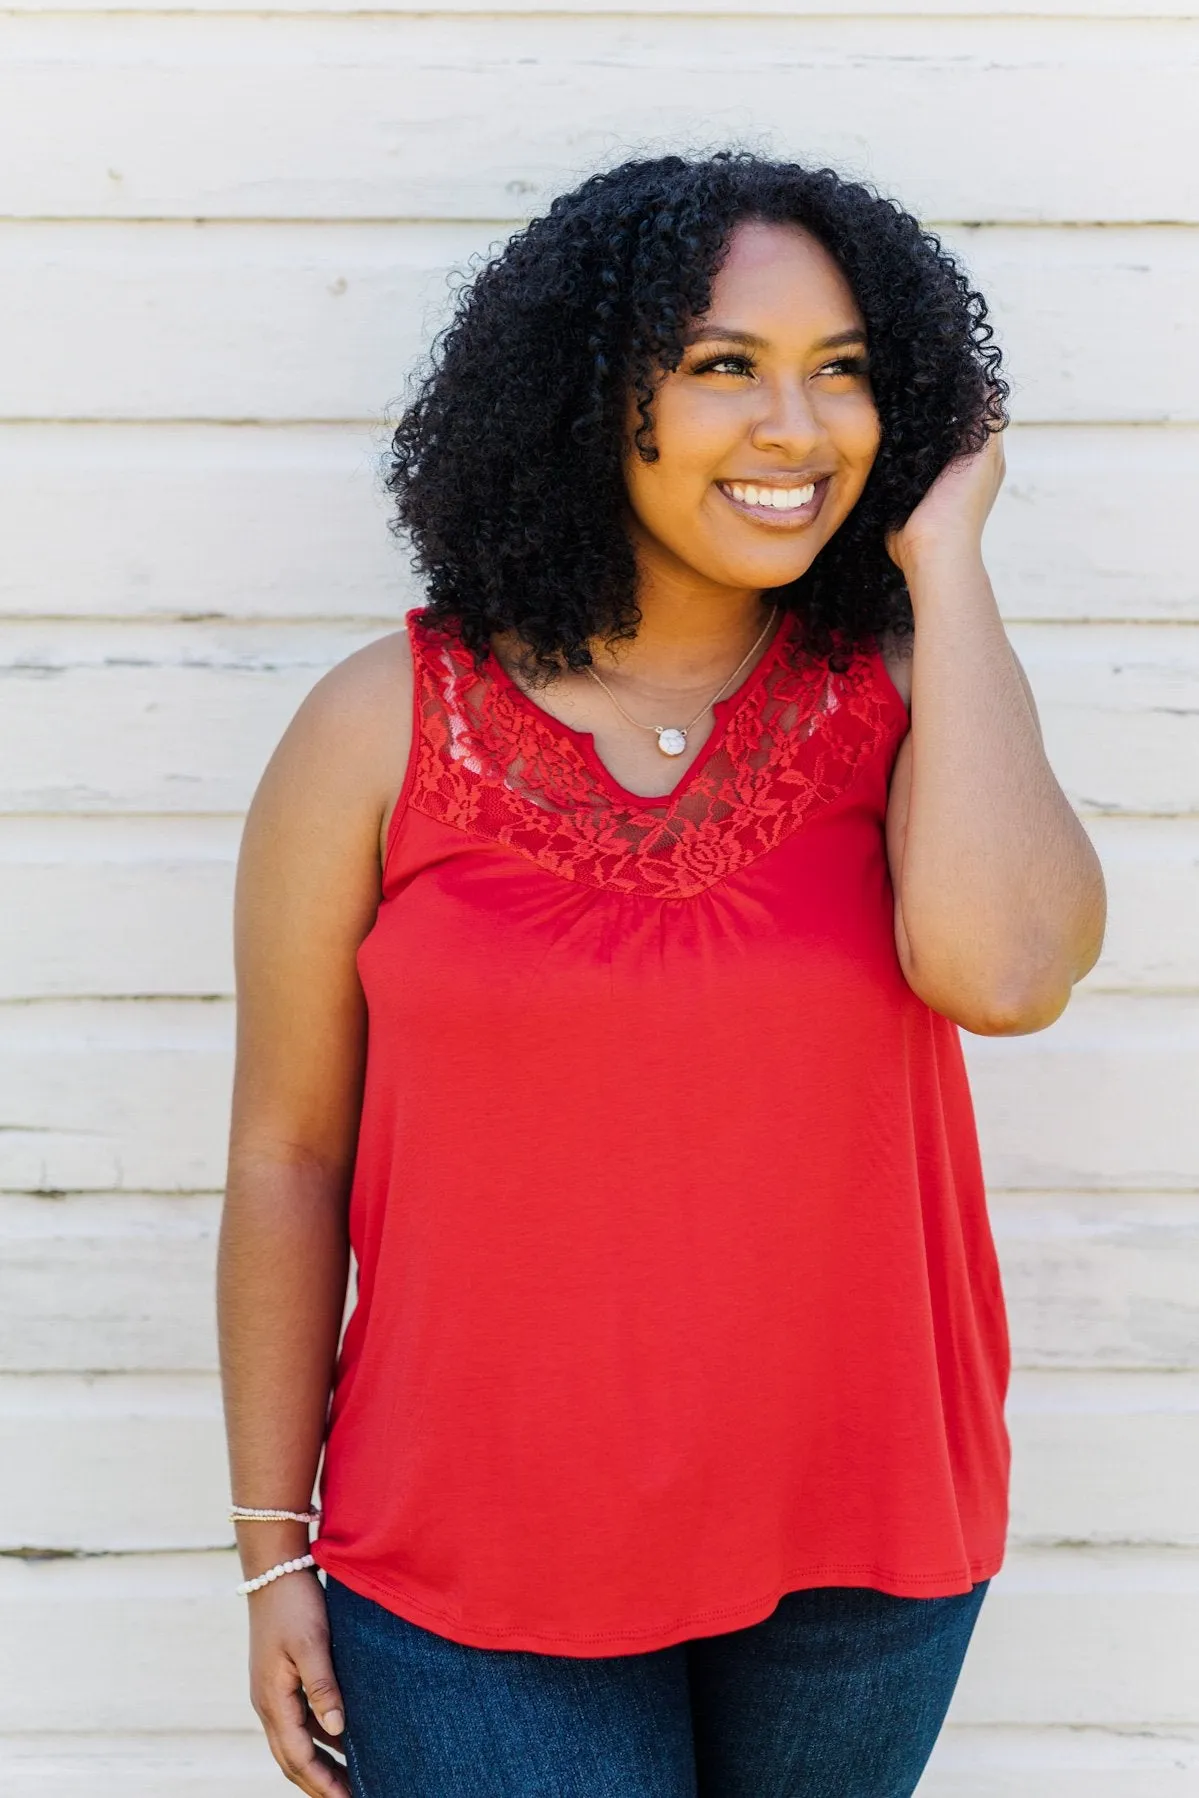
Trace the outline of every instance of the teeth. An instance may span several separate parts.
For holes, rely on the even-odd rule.
[[[789,489],[761,487],[751,484],[729,483],[728,490],[733,498],[742,503],[780,510],[797,509],[810,501],[814,497],[815,484]]]

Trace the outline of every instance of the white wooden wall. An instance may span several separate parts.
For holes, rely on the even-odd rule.
[[[994,304],[1016,384],[1008,482],[989,533],[990,557],[1013,639],[1034,683],[1054,766],[1097,843],[1110,880],[1111,920],[1105,956],[1052,1030],[1020,1040],[966,1039],[1013,1322],[1014,1532],[921,1798],[1176,1798],[1199,1793],[1199,563],[1194,546],[1199,453],[1198,14],[1175,0],[624,0],[342,0],[79,0],[74,11],[7,0],[0,96],[0,596],[5,615],[0,744],[0,1456],[0,1787],[12,1798],[260,1798],[281,1788],[244,1697],[243,1604],[235,1596],[214,1361],[211,1277],[231,1066],[230,894],[241,816],[267,755],[303,693],[329,664],[394,624],[416,593],[387,531],[376,469],[381,419],[444,304],[444,276],[596,164],[631,152],[729,142],[832,160],[897,192],[958,247]]]

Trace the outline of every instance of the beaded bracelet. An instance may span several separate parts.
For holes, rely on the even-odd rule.
[[[309,1554],[276,1565],[255,1578],[243,1582],[236,1587],[237,1594],[246,1595],[266,1586],[286,1574],[315,1566],[315,1558]]]
[[[306,1512],[299,1512],[281,1509],[243,1507],[234,1505],[229,1512],[229,1521],[293,1521],[307,1523],[318,1523],[321,1515],[318,1507]]]

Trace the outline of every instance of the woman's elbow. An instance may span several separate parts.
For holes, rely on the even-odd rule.
[[[1034,1033],[1048,1027],[1062,1015],[1070,999],[1074,983],[1065,971],[1041,972],[1036,979],[1027,977],[1000,982],[963,982],[959,979],[939,979],[917,966],[904,965],[904,974],[910,987],[925,1003],[970,1033],[985,1036],[1011,1036]]]
[[[975,1008],[967,1015],[956,1020],[972,1034],[991,1036],[1013,1036],[1036,1033],[1050,1026],[1062,1015],[1069,1001],[1073,985],[1059,983],[1012,996],[996,997],[991,1004]]]

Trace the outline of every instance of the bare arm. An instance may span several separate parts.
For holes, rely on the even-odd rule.
[[[896,900],[896,945],[908,983],[933,1007],[978,1034],[1020,1034],[1045,1028],[1065,1009],[1073,985],[1093,966],[1101,950],[1106,917],[1106,891],[1098,856],[1048,764],[1031,690],[1005,633],[980,552],[981,525],[1002,474],[1000,439],[995,436],[978,458],[943,475],[941,499],[958,483],[960,514],[974,480],[977,533],[958,527],[914,536],[897,557],[907,577],[916,622],[911,688],[912,728],[897,757],[888,809],[887,840]]]
[[[406,638],[397,633],[350,657],[316,685],[291,722],[265,771],[247,815],[236,881],[234,928],[238,1005],[237,1044],[226,1194],[218,1255],[218,1317],[232,1496],[240,1506],[305,1510],[314,1489],[345,1296],[349,1255],[346,1210],[356,1145],[365,1059],[366,1017],[355,957],[379,904],[379,841],[402,778],[412,680]],[[292,1781],[316,1798],[347,1790],[342,1771],[311,1739],[330,1742],[341,1728],[340,1702],[328,1655],[322,1590],[312,1574],[290,1575],[250,1596],[252,1696],[277,1758]],[[237,1526],[246,1576],[307,1552],[307,1525],[253,1522]],[[325,1728],[314,1725],[300,1694],[301,1685]]]

